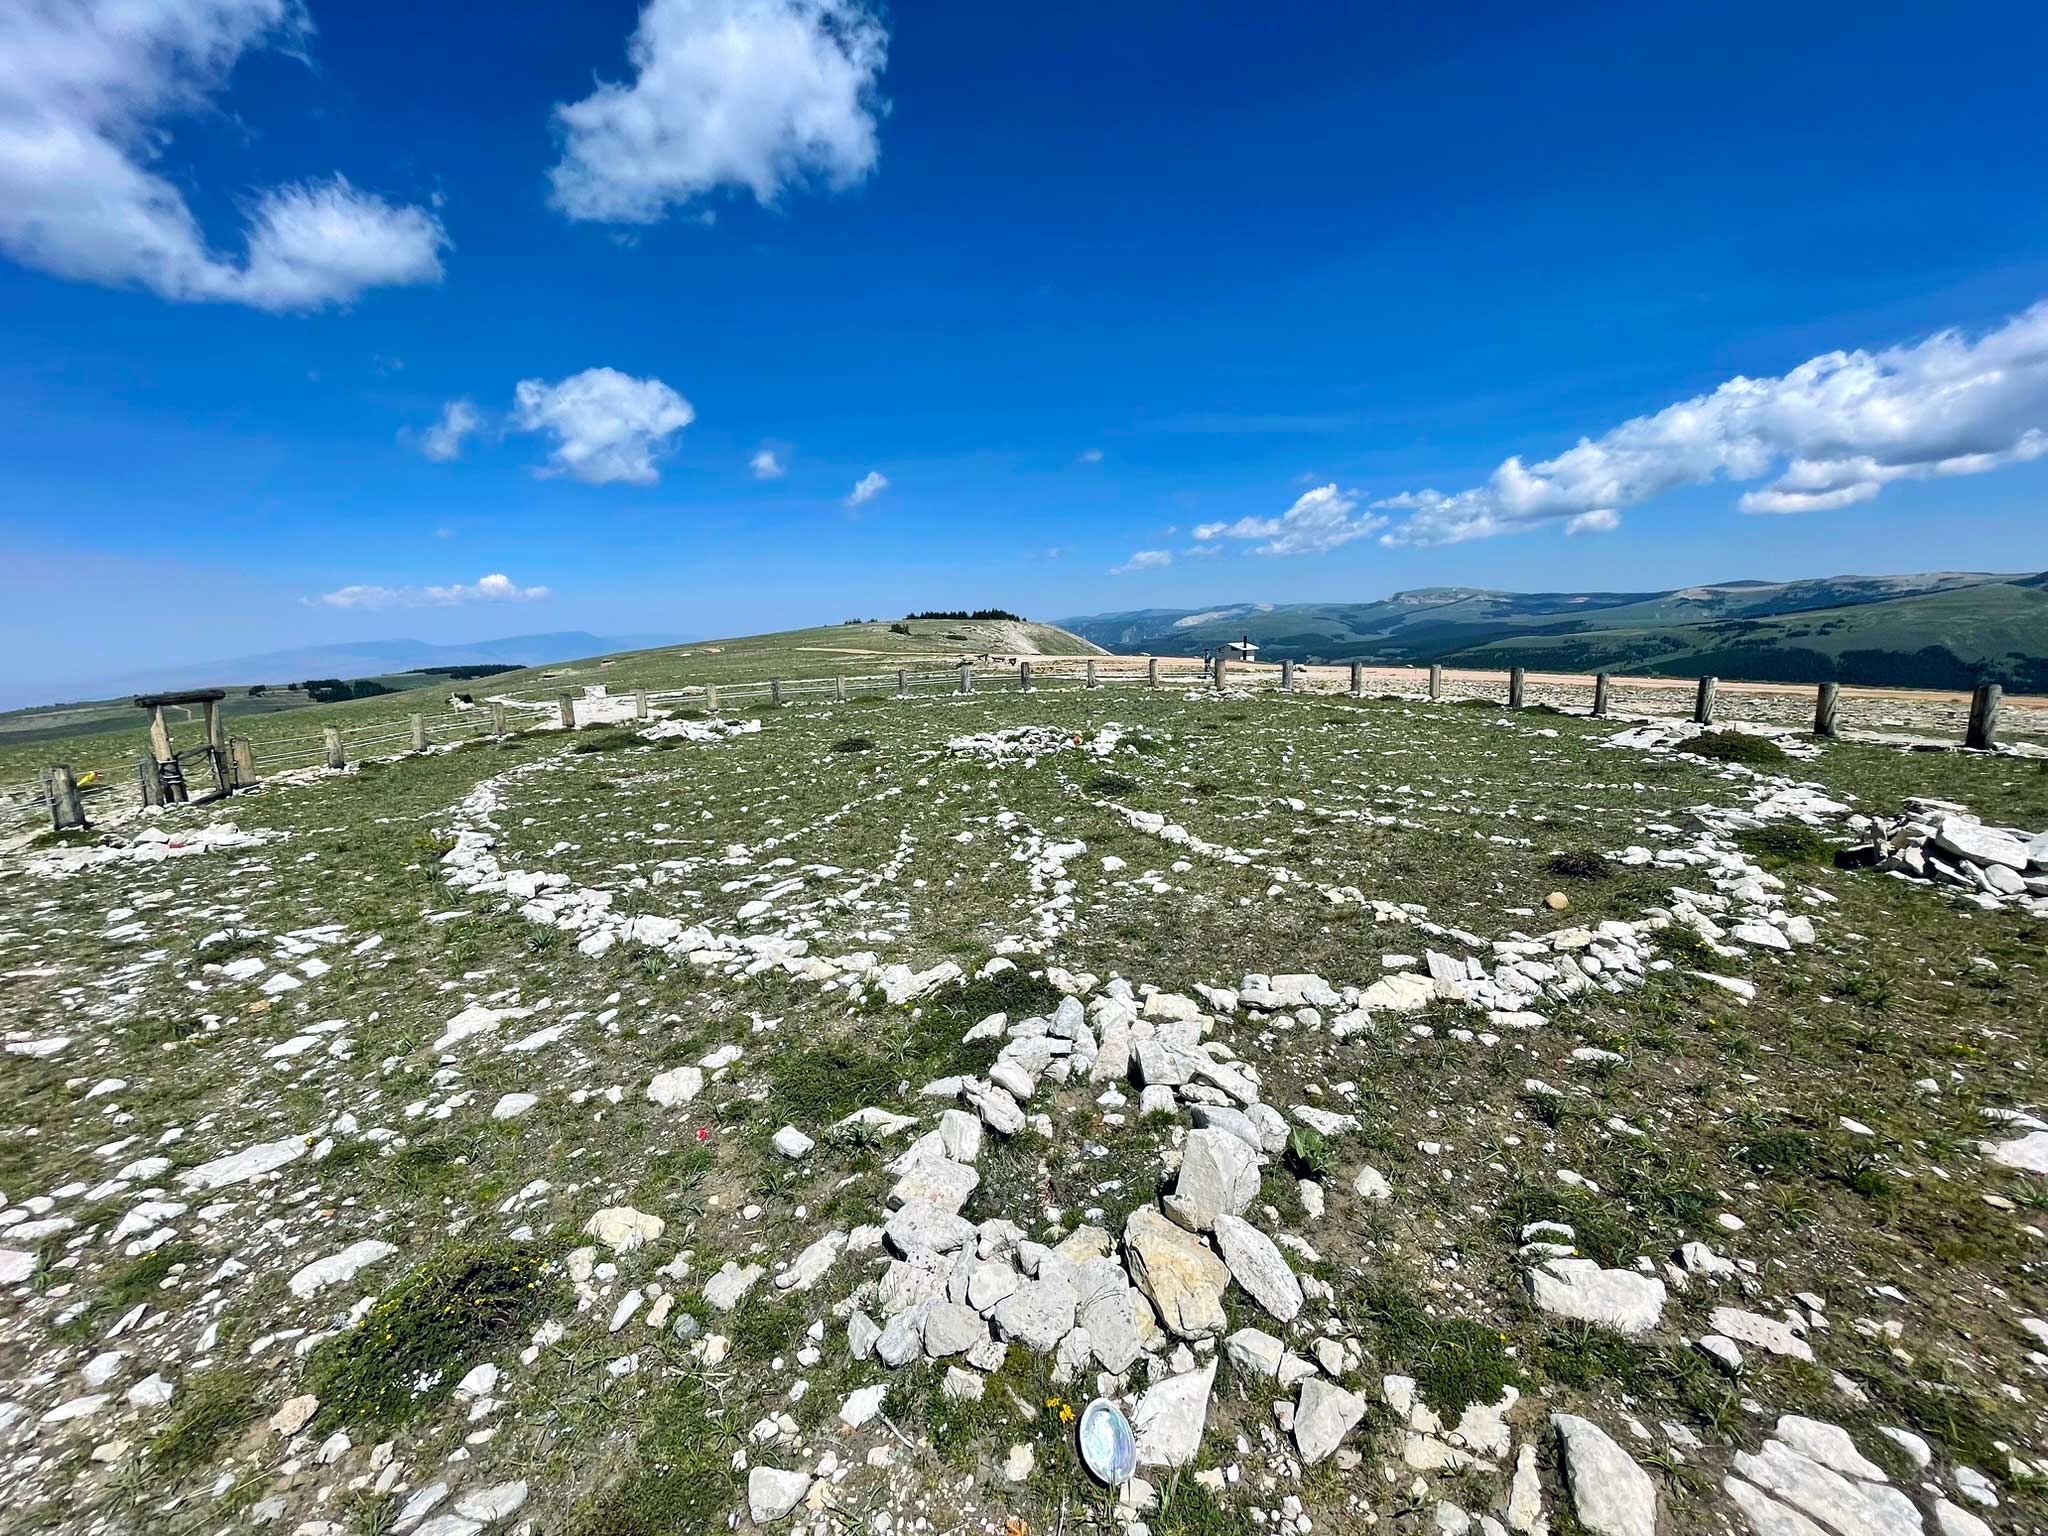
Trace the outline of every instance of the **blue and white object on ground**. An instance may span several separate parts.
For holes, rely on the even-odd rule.
[[[1097,1398],[1087,1404],[1080,1417],[1077,1436],[1081,1457],[1087,1470],[1100,1482],[1113,1488],[1130,1481],[1135,1471],[1135,1442],[1132,1429],[1124,1414],[1107,1399]]]

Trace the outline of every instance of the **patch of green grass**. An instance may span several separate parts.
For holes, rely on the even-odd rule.
[[[1384,1368],[1413,1376],[1420,1397],[1447,1420],[1455,1420],[1471,1403],[1497,1403],[1507,1386],[1521,1383],[1522,1375],[1507,1353],[1507,1336],[1474,1320],[1432,1316],[1414,1294],[1380,1276],[1366,1276],[1341,1299],[1345,1319],[1360,1329],[1367,1344]]]
[[[682,1375],[670,1377],[654,1397],[626,1455],[604,1487],[576,1502],[566,1527],[572,1536],[669,1536],[675,1532],[712,1530],[733,1503],[735,1476],[731,1466],[732,1434],[720,1421],[719,1393],[700,1376]]]
[[[198,1246],[186,1241],[173,1241],[131,1262],[109,1279],[105,1289],[105,1299],[116,1310],[126,1310],[138,1302],[151,1300],[174,1266],[196,1262],[201,1256]]]
[[[173,1477],[211,1462],[219,1449],[259,1415],[261,1401],[256,1380],[246,1371],[221,1366],[183,1382],[173,1416],[150,1442],[148,1455],[153,1466]]]
[[[1675,922],[1653,935],[1658,950],[1676,965],[1695,970],[1709,970],[1723,963],[1704,936],[1690,926]]]
[[[323,1427],[353,1424],[382,1427],[400,1426],[453,1392],[456,1370],[515,1339],[548,1312],[559,1288],[539,1244],[490,1243],[457,1244],[443,1249],[383,1294],[356,1328],[321,1345],[311,1356],[306,1374],[306,1388],[320,1398],[319,1420]]]
[[[1680,745],[1679,751],[1714,761],[1755,766],[1777,765],[1788,761],[1788,754],[1775,742],[1765,737],[1729,730],[1705,732]]]
[[[1109,772],[1095,774],[1084,785],[1090,793],[1105,797],[1116,797],[1128,794],[1137,788],[1136,782],[1123,775]]]
[[[871,738],[863,736],[848,736],[833,743],[831,749],[836,754],[852,754],[873,750],[874,743]]]
[[[267,937],[261,933],[245,932],[222,935],[194,943],[193,950],[195,962],[202,964],[221,964],[246,955],[263,951],[269,942]]]
[[[638,734],[630,730],[612,730],[578,740],[571,750],[575,755],[590,755],[649,745]]]
[[[1800,823],[1780,823],[1738,832],[1736,843],[1755,861],[1766,866],[1831,863],[1835,845],[1816,829]]]

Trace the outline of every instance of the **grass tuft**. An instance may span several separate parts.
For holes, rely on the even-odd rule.
[[[1679,751],[1716,761],[1754,766],[1776,765],[1788,761],[1788,755],[1777,743],[1764,737],[1741,732],[1724,730],[1706,732],[1680,745]]]
[[[320,1398],[321,1425],[400,1426],[453,1392],[457,1371],[524,1332],[548,1310],[558,1287],[538,1244],[480,1243],[447,1247],[385,1292],[355,1329],[321,1345],[309,1360],[306,1388]]]

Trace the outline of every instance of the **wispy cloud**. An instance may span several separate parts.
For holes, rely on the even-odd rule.
[[[145,4],[20,3],[0,7],[0,248],[22,263],[63,277],[114,286],[139,286],[170,300],[234,302],[269,311],[307,310],[350,302],[372,287],[438,282],[447,235],[435,213],[359,190],[340,174],[271,188],[255,196],[247,212],[241,261],[214,252],[177,183],[149,168],[167,141],[166,121],[208,105],[246,51],[271,48],[302,57],[310,41],[311,23],[296,0],[192,0]]]
[[[880,19],[857,0],[647,0],[629,44],[631,84],[603,83],[585,99],[554,109],[564,154],[550,172],[553,203],[572,219],[647,225],[722,187],[745,188],[762,206],[773,204],[786,188],[815,179],[837,190],[857,184],[871,172],[878,158],[877,118],[887,110],[875,92],[887,59],[888,33]]]
[[[625,483],[645,486],[659,480],[655,459],[670,446],[671,438],[695,419],[692,405],[658,378],[639,379],[609,368],[592,368],[552,384],[531,378],[516,385],[511,424],[517,431],[543,432],[554,438],[549,468],[540,473],[565,475],[590,484]]]
[[[1893,481],[1972,475],[2048,456],[2048,300],[1976,338],[1952,329],[1907,346],[1820,354],[1777,378],[1733,378],[1715,390],[1640,417],[1533,466],[1511,456],[1480,486],[1452,494],[1426,489],[1383,499],[1375,507],[1409,514],[1381,540],[1388,545],[1431,545],[1483,538],[1560,521],[1573,533],[1616,528],[1621,510],[1684,485],[1776,477],[1738,500],[1745,513],[1780,514],[1833,510],[1868,501]]]
[[[1161,549],[1135,551],[1124,564],[1111,568],[1109,574],[1118,575],[1163,568],[1172,565],[1173,558],[1172,551]]]
[[[481,602],[531,601],[547,598],[551,590],[545,586],[520,587],[503,574],[493,572],[470,584],[389,587],[363,584],[345,586],[305,601],[319,605],[344,609],[367,609],[445,607]]]
[[[434,424],[418,434],[416,440],[420,452],[429,460],[439,463],[451,462],[459,458],[467,439],[482,428],[483,416],[472,402],[465,398],[446,403],[439,419]]]
[[[783,478],[787,473],[787,468],[773,448],[763,447],[756,451],[749,460],[749,470],[755,480],[765,481]]]
[[[1329,483],[1301,494],[1285,513],[1273,518],[1245,517],[1229,523],[1215,522],[1195,526],[1192,536],[1201,544],[1218,539],[1260,541],[1255,553],[1283,556],[1326,552],[1385,528],[1388,518],[1358,511],[1360,493]]]
[[[873,499],[890,486],[890,481],[880,472],[870,471],[857,481],[843,503],[848,508],[858,507]]]
[[[1104,452],[1098,448],[1090,448],[1077,455],[1075,462],[1079,464],[1094,464],[1102,462],[1104,458]]]

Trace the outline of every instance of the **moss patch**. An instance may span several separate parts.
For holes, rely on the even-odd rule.
[[[455,1384],[454,1370],[520,1335],[546,1313],[558,1287],[539,1244],[458,1244],[437,1254],[379,1297],[359,1327],[320,1346],[313,1354],[307,1373],[307,1388],[321,1399],[320,1423],[397,1426],[449,1396]]]

